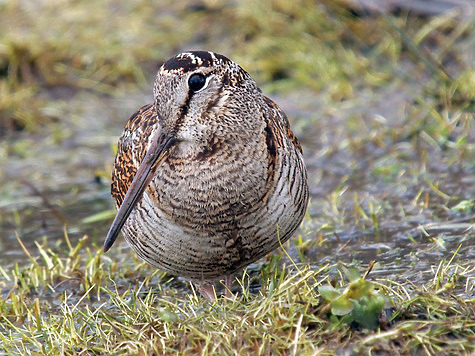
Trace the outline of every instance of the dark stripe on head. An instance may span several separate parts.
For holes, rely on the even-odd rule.
[[[218,64],[219,61],[225,63],[231,61],[223,55],[217,54],[211,52],[203,51],[191,51],[189,52],[182,53],[170,59],[162,65],[162,70],[167,71],[174,72],[178,72],[182,74],[192,71],[200,67],[209,67]]]

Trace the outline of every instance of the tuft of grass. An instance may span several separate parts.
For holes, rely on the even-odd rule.
[[[353,322],[367,329],[375,329],[378,325],[378,319],[383,309],[385,302],[384,296],[374,290],[374,284],[361,277],[357,269],[353,267],[349,268],[343,267],[343,272],[348,280],[348,285],[343,288],[338,289],[329,284],[318,287],[319,294],[329,303],[331,313],[334,319],[341,316],[340,322]],[[365,275],[367,276],[374,265],[374,261],[371,261],[369,267],[368,271]]]
[[[289,354],[330,353],[343,348],[355,352],[428,353],[468,353],[475,349],[470,341],[474,333],[473,265],[457,263],[457,252],[448,261],[442,260],[433,273],[433,280],[423,285],[414,285],[408,281],[397,282],[393,280],[372,278],[369,270],[362,279],[357,270],[340,265],[323,265],[314,270],[307,266],[287,268],[274,257],[260,271],[261,288],[256,294],[249,290],[253,278],[245,272],[238,281],[242,292],[229,299],[222,297],[215,303],[208,303],[193,292],[183,293],[175,288],[171,278],[150,268],[136,260],[128,264],[120,264],[104,256],[99,248],[85,247],[86,236],[75,246],[71,245],[66,233],[66,252],[59,254],[37,244],[38,258],[25,250],[31,261],[29,266],[8,271],[2,270],[0,307],[1,313],[0,333],[1,349],[7,354],[35,352],[41,354],[108,353],[158,354],[173,353],[228,354]],[[339,300],[352,307],[343,312]],[[344,280],[338,271],[343,271],[349,281]],[[380,313],[385,302],[390,306]]]

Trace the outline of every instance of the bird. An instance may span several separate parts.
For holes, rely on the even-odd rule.
[[[118,142],[118,148],[112,174],[111,192],[117,211],[104,243],[104,252],[108,251],[114,243],[120,231],[136,254],[149,264],[172,275],[183,277],[192,283],[204,297],[212,301],[216,300],[215,282],[225,280],[226,296],[231,296],[230,290],[233,276],[248,265],[263,257],[288,240],[303,220],[307,207],[309,194],[306,169],[300,143],[292,131],[286,115],[275,102],[263,94],[253,78],[240,66],[225,56],[211,51],[190,51],[181,53],[164,62],[158,71],[153,88],[154,102],[143,106],[130,117]]]

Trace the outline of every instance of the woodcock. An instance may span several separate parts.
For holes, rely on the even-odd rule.
[[[163,64],[156,77],[154,88],[154,103],[144,106],[131,116],[120,138],[112,178],[111,190],[118,212],[111,226],[104,245],[104,251],[109,250],[121,230],[128,243],[139,256],[148,263],[171,274],[185,277],[194,283],[206,298],[215,299],[213,282],[225,276],[228,291],[233,273],[264,256],[290,238],[304,217],[308,201],[307,175],[300,144],[292,132],[285,114],[272,100],[262,94],[255,81],[239,65],[222,55],[204,51],[193,51],[177,55]]]

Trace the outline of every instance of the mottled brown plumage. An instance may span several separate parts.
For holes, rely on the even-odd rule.
[[[303,219],[308,201],[307,177],[300,144],[292,132],[285,114],[272,100],[264,96],[248,73],[224,56],[210,52],[196,51],[181,54],[167,61],[159,70],[154,88],[155,102],[138,110],[129,120],[120,139],[112,179],[112,195],[119,210],[107,237],[104,249],[109,250],[121,228],[128,243],[143,260],[170,273],[188,278],[195,283],[206,297],[213,299],[212,282],[224,276],[229,276],[273,250],[288,239]]]

